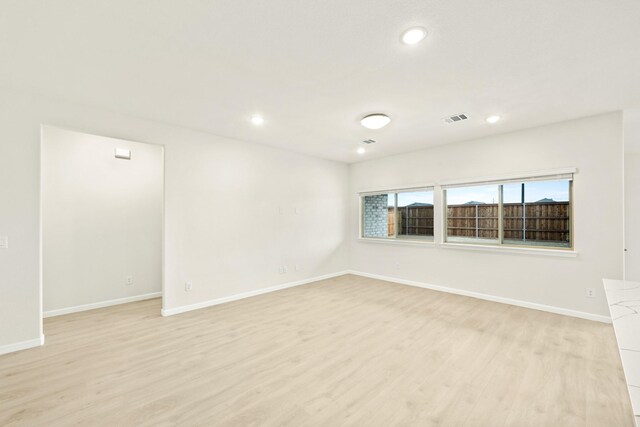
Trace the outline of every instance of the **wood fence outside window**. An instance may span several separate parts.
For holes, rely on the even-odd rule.
[[[503,204],[504,234],[504,240],[522,240],[567,243],[570,241],[570,209],[569,202],[549,202],[547,203],[528,203],[524,206],[520,203],[507,203]],[[462,237],[492,239],[498,239],[499,204],[479,204],[477,205],[451,205],[447,207],[447,235],[453,237]],[[398,221],[394,216],[394,209],[390,206],[388,214],[388,230],[389,236],[394,236],[396,224],[398,228],[398,235],[433,236],[434,230],[434,206],[421,206],[413,207],[397,207]]]

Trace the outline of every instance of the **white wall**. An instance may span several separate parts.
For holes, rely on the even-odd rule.
[[[44,313],[112,300],[161,292],[162,280],[163,150],[161,146],[98,136],[45,126],[42,133],[43,288]],[[114,152],[116,148],[131,149],[132,156],[130,160],[115,159]],[[127,276],[133,277],[133,285],[126,285]]]
[[[624,169],[625,173],[625,245],[625,279],[629,280],[640,281],[640,223],[638,219],[640,215],[640,109],[635,109],[625,110],[623,118],[625,155]]]
[[[165,145],[165,196],[164,307],[171,308],[345,270],[348,259],[344,243],[348,218],[347,205],[348,167],[343,164],[231,139],[188,130],[57,100],[46,99],[7,89],[0,89],[0,234],[10,236],[10,249],[0,249],[0,347],[39,338],[41,305],[40,288],[40,126],[44,124],[100,135]],[[194,289],[189,294],[183,290],[186,279],[192,281]],[[279,274],[278,266],[286,263],[289,267],[288,274]],[[300,272],[291,268],[295,263],[301,267]]]
[[[350,169],[350,266],[353,270],[451,288],[599,315],[608,315],[601,279],[605,277],[618,278],[622,277],[623,165],[622,117],[619,112],[460,143],[354,164]],[[566,167],[578,167],[573,186],[575,247],[579,254],[576,258],[569,258],[486,252],[358,241],[358,191],[429,183],[466,178],[472,178]],[[585,298],[586,287],[596,288],[596,298]]]
[[[0,350],[4,346],[38,339],[41,333],[40,174],[40,131],[41,123],[98,135],[159,144],[165,146],[165,197],[164,306],[171,309],[216,298],[351,269],[594,313],[607,314],[602,292],[594,299],[585,298],[585,286],[601,290],[601,277],[619,278],[622,274],[622,115],[615,113],[360,163],[352,166],[149,121],[0,88],[0,235],[10,236],[10,249],[0,249]],[[357,240],[357,190],[562,167],[579,167],[574,186],[575,218],[575,244],[580,256],[576,258],[557,258],[364,243]],[[289,274],[278,274],[278,265],[288,264]],[[193,281],[194,291],[184,292],[184,281]],[[301,272],[291,268],[299,263]]]
[[[625,254],[625,280],[640,281],[640,153],[634,152],[626,152],[625,157],[625,246],[626,250]]]

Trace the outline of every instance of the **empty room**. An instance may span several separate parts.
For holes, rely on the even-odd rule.
[[[559,426],[640,426],[640,2],[634,0],[394,1],[36,0],[0,0],[0,426]]]

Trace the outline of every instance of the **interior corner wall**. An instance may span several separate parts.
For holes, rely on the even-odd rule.
[[[42,184],[43,309],[45,313],[65,312],[88,305],[149,295],[158,295],[162,289],[163,150],[162,146],[110,138],[45,126],[42,131]],[[116,148],[129,149],[132,154],[129,160],[115,158]],[[132,283],[127,283],[127,277],[132,277]]]
[[[640,211],[640,152],[626,152],[624,157],[625,165],[625,226],[624,230],[625,238],[625,280],[640,281],[640,222],[638,218]]]
[[[624,140],[624,229],[625,261],[624,265],[625,273],[624,280],[640,281],[640,222],[638,218],[640,211],[640,110],[636,109],[624,110],[623,118]]]
[[[439,146],[415,152],[361,162],[350,165],[350,268],[355,271],[547,306],[591,314],[609,316],[601,278],[623,278],[623,142],[621,113],[610,113],[481,139]],[[358,239],[359,192],[441,182],[448,180],[479,178],[504,174],[514,174],[568,167],[577,167],[573,185],[574,245],[579,256],[570,258],[450,249],[435,245],[421,247],[388,243],[367,242]],[[596,288],[596,298],[586,298],[586,288]]]
[[[42,124],[98,135],[163,145],[165,158],[164,267],[164,307],[169,309],[345,271],[348,257],[345,239],[348,229],[348,165],[283,150],[189,130],[10,89],[0,89],[0,235],[9,237],[10,249],[0,249],[0,348],[38,340],[41,334],[40,173],[40,130]],[[185,281],[193,282],[193,291],[185,292]],[[288,274],[279,274],[279,268],[288,265]]]

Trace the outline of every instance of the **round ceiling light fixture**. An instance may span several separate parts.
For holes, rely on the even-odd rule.
[[[366,150],[364,147],[360,147],[357,149],[357,153],[361,155],[365,154]]]
[[[264,123],[264,119],[262,116],[258,115],[252,115],[250,119],[251,123],[257,126],[261,125]]]
[[[501,116],[497,115],[494,115],[490,116],[485,119],[487,123],[492,124],[494,124],[498,122],[501,118]]]
[[[404,31],[401,36],[401,39],[404,44],[411,45],[415,44],[421,41],[425,38],[427,34],[427,30],[422,27],[413,27]]]
[[[362,118],[360,122],[362,126],[369,129],[376,130],[381,128],[385,126],[390,123],[391,119],[387,115],[380,113],[376,113],[374,114],[370,114]]]

